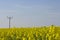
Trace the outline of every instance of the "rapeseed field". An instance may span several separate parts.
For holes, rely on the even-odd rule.
[[[60,27],[58,26],[50,25],[52,26],[48,26],[38,27],[26,28],[0,28],[0,40],[60,40]]]

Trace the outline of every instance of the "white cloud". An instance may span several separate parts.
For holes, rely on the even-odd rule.
[[[16,10],[0,10],[0,13],[16,13]]]
[[[16,4],[16,8],[32,8],[32,6],[24,5]]]

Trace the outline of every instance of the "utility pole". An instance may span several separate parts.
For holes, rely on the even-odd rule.
[[[11,26],[11,21],[12,17],[8,17],[7,15],[7,17],[9,20],[9,29]]]

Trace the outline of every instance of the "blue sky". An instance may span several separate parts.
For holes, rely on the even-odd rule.
[[[0,27],[8,27],[8,21],[7,16],[13,16],[13,19],[11,21],[11,27],[15,26],[18,27],[25,27],[36,26],[49,25],[53,24],[56,25],[60,25],[60,0],[0,0]]]

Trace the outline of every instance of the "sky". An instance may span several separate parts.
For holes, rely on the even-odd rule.
[[[60,0],[0,0],[0,27],[5,27],[3,28],[7,27],[8,28],[9,23],[8,25],[9,21],[7,17],[8,16],[9,17],[13,17],[11,20],[11,27],[15,26],[18,27],[28,27],[37,26],[41,26],[45,25],[43,26],[48,25],[52,25],[52,24],[56,25],[60,25]]]

